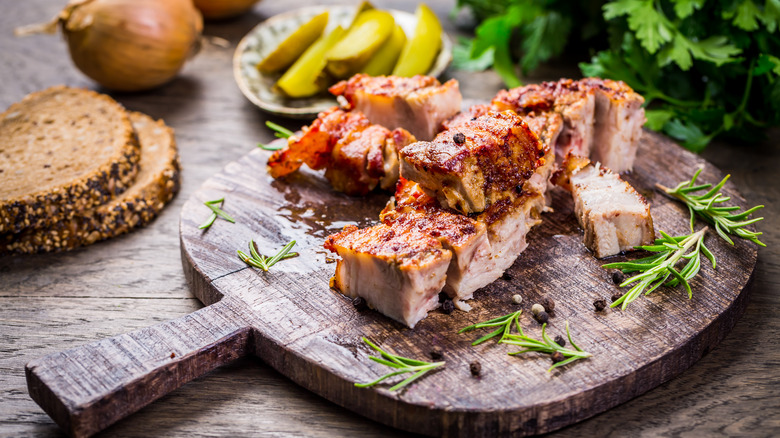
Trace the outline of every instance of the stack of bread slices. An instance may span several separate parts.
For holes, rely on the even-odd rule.
[[[153,220],[178,191],[180,168],[173,130],[163,123],[138,112],[129,112],[108,96],[84,89],[58,86],[32,93],[0,114],[0,253],[38,253],[73,249],[128,232]]]

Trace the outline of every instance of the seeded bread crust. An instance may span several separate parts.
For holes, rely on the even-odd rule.
[[[16,123],[20,117],[34,118],[37,114],[28,114],[28,108],[34,103],[65,95],[69,96],[78,95],[77,99],[80,103],[92,101],[97,102],[115,112],[111,117],[119,117],[121,127],[111,138],[117,146],[109,159],[100,165],[97,169],[63,184],[27,194],[5,198],[0,195],[0,233],[10,232],[17,233],[28,228],[38,228],[50,226],[56,222],[70,219],[79,212],[104,204],[123,192],[131,185],[138,171],[140,152],[138,141],[127,113],[121,105],[108,96],[89,90],[60,86],[56,86],[45,90],[29,94],[21,101],[13,104],[0,115],[0,139],[6,139],[15,131],[26,128],[38,130],[43,137],[47,134],[48,125],[39,125],[34,121],[21,127]],[[84,144],[77,144],[77,138],[72,146],[82,148],[85,154],[89,154],[94,146],[84,139]],[[62,105],[62,112],[70,111],[67,105]],[[3,172],[11,172],[17,169],[0,169]],[[96,116],[95,122],[101,122]],[[0,152],[4,149],[0,143]],[[4,175],[0,172],[0,181]]]
[[[62,220],[47,228],[26,230],[21,233],[0,235],[0,253],[36,253],[53,252],[73,249],[126,233],[151,222],[180,189],[180,165],[173,130],[161,120],[155,121],[142,113],[130,113],[130,118],[136,128],[141,146],[141,168],[137,182],[115,200],[67,220]],[[155,150],[149,151],[154,144]]]

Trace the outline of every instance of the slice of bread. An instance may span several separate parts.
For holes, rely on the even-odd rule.
[[[131,184],[137,174],[140,155],[139,146],[127,113],[122,106],[108,96],[84,89],[57,86],[27,95],[22,101],[11,105],[0,117],[0,232],[18,232],[26,228],[38,228],[48,226],[57,221],[71,218],[74,214],[105,203],[121,193]]]
[[[180,168],[173,130],[160,121],[155,121],[148,116],[135,112],[129,114],[140,141],[141,149],[140,170],[135,182],[127,190],[114,200],[66,220],[61,220],[49,227],[38,229],[31,229],[15,234],[8,233],[0,236],[0,253],[39,253],[73,249],[128,232],[134,228],[144,226],[156,217],[167,202],[171,200],[180,188]]]

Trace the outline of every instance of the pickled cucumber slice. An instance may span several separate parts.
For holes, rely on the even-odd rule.
[[[415,14],[417,21],[415,31],[413,36],[405,45],[398,61],[392,73],[393,75],[409,77],[419,74],[426,74],[430,69],[437,55],[441,45],[441,41],[442,27],[436,15],[424,4],[420,4],[417,9]]]
[[[361,72],[365,73],[372,76],[388,75],[392,72],[407,40],[406,36],[403,30],[400,26],[396,25],[390,37],[371,58],[365,66],[361,68]]]
[[[291,98],[309,97],[325,89],[328,78],[324,71],[326,65],[325,54],[343,37],[345,30],[340,26],[326,35],[321,37],[311,45],[283,75],[275,85]]]
[[[344,78],[358,71],[382,45],[388,38],[393,31],[395,22],[391,14],[385,11],[372,9],[359,14],[352,26],[344,37],[326,53],[327,65],[327,70],[337,78]]]
[[[257,68],[262,72],[269,73],[282,70],[288,67],[296,61],[312,44],[316,40],[321,36],[328,22],[329,14],[325,11],[304,24],[281,42],[272,52],[257,64]]]

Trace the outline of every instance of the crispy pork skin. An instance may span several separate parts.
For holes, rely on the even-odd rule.
[[[485,275],[482,267],[491,254],[485,225],[467,216],[448,211],[438,206],[436,200],[424,192],[416,183],[401,178],[398,185],[395,197],[381,213],[380,218],[383,223],[390,225],[396,230],[413,229],[423,232],[440,241],[444,248],[451,251],[453,256],[447,271],[446,283],[443,290],[452,298],[459,308],[467,307],[461,301],[472,299],[474,291],[496,279]]]
[[[522,115],[531,112],[539,114],[552,111],[561,115],[563,119],[563,127],[556,141],[557,162],[562,162],[564,157],[570,153],[585,156],[590,154],[593,137],[595,102],[595,93],[592,88],[570,79],[562,79],[556,82],[546,82],[500,91],[492,100],[491,105],[498,110],[512,110]]]
[[[648,202],[629,184],[612,171],[598,163],[592,163],[586,158],[570,156],[554,177],[556,183],[571,191],[574,201],[575,214],[584,231],[584,244],[594,253],[597,259],[633,250],[635,246],[652,244],[654,237],[653,223]]]
[[[492,203],[508,196],[520,188],[531,177],[545,155],[544,147],[522,118],[512,111],[492,112],[469,120],[437,135],[433,142],[417,142],[400,149],[401,176],[416,182],[425,189],[434,193],[442,206],[467,214],[483,211]]]
[[[591,154],[591,159],[618,173],[632,170],[638,146],[638,141],[642,133],[642,127],[646,120],[643,107],[644,98],[635,92],[623,82],[596,78],[586,78],[581,81],[586,87],[590,87],[595,93],[595,117],[593,147]]]
[[[392,76],[382,76],[374,77],[363,74],[357,74],[348,80],[339,82],[329,89],[331,93],[337,96],[343,96],[346,101],[346,108],[356,110],[365,114],[371,122],[385,126],[391,129],[401,127],[408,129],[417,139],[430,140],[436,135],[442,122],[456,114],[460,109],[462,100],[457,81],[451,80],[443,84],[433,77],[417,75],[411,78]]]
[[[411,328],[432,310],[439,306],[438,295],[445,284],[446,274],[452,255],[450,251],[443,248],[440,241],[412,228],[397,228],[391,225],[381,224],[369,228],[361,229],[348,225],[342,232],[330,236],[326,239],[325,248],[340,255],[331,285],[349,297],[362,297],[371,307]]]

